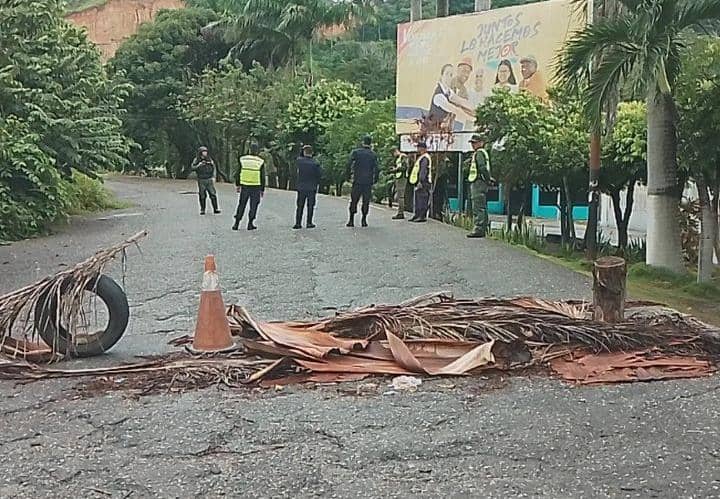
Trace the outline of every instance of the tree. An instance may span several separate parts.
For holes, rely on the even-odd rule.
[[[679,134],[681,163],[697,186],[701,212],[701,238],[699,246],[698,267],[698,282],[706,282],[712,279],[713,271],[713,252],[720,256],[720,244],[718,226],[718,220],[720,200],[720,144],[717,139],[720,134],[720,53],[720,45],[716,38],[703,37],[696,40],[683,61],[683,71],[676,86],[676,92],[680,116]]]
[[[319,46],[315,51],[314,59],[317,75],[322,78],[344,80],[357,85],[361,88],[364,97],[370,100],[383,100],[394,96],[396,80],[396,49],[393,43],[388,41],[372,42],[361,42],[350,40],[333,42],[328,41]]]
[[[319,143],[322,153],[320,157],[325,175],[324,183],[335,187],[336,196],[342,193],[342,186],[346,179],[346,169],[350,151],[357,147],[363,135],[370,135],[373,139],[374,149],[380,159],[391,157],[391,148],[396,144],[396,139],[394,127],[395,121],[394,115],[395,111],[393,99],[378,101],[372,101],[363,106],[356,114],[342,117],[334,122],[319,139]]]
[[[478,128],[488,143],[494,144],[492,158],[492,174],[503,185],[507,212],[507,229],[512,227],[512,211],[510,193],[512,189],[527,189],[531,187],[533,178],[539,166],[545,164],[549,134],[552,126],[547,109],[539,99],[528,92],[512,93],[507,90],[496,88],[477,110],[476,117]]]
[[[14,117],[5,118],[0,117],[0,201],[0,241],[18,239],[28,237],[40,231],[43,227],[63,214],[67,201],[60,176],[53,159],[42,149],[39,135],[31,132],[29,127]]]
[[[94,170],[121,167],[127,160],[130,144],[121,131],[121,106],[128,90],[127,86],[114,84],[106,76],[97,50],[87,39],[85,33],[62,19],[62,3],[57,0],[3,0],[0,4],[0,117],[14,116],[27,125],[31,133],[37,136],[36,144],[50,157],[63,175],[69,177],[73,168],[94,177]]]
[[[73,169],[95,177],[96,170],[121,168],[126,162],[131,143],[122,133],[121,107],[129,87],[111,82],[104,72],[97,49],[88,41],[83,31],[63,20],[63,4],[56,0],[0,0],[0,240],[28,237],[40,231],[49,223],[65,215],[70,201],[69,185],[73,180]]]
[[[272,68],[287,64],[294,70],[298,67],[302,55],[309,50],[311,59],[310,68],[312,75],[312,44],[323,36],[327,31],[342,25],[348,27],[373,14],[370,2],[355,0],[296,0],[292,1],[278,0],[218,0],[215,2],[226,14],[221,22],[214,23],[207,32],[211,35],[221,34],[232,46],[229,55],[230,59],[236,59],[246,64],[256,61],[265,66]]]
[[[587,86],[586,111],[594,129],[599,130],[602,111],[606,103],[624,81],[631,80],[637,89],[645,93],[648,107],[648,201],[649,220],[647,242],[647,264],[679,271],[683,269],[677,220],[679,195],[677,168],[677,112],[672,93],[680,71],[680,57],[683,51],[683,36],[689,30],[705,27],[706,23],[720,18],[720,0],[621,0],[621,4],[628,8],[613,19],[604,19],[583,29],[568,41],[559,62],[559,75],[565,83],[575,87]],[[596,57],[600,61],[589,76],[589,69]]]
[[[642,102],[622,102],[618,107],[616,121],[612,131],[612,135],[605,141],[603,149],[603,166],[600,176],[600,190],[611,197],[618,235],[618,246],[622,253],[627,247],[628,241],[628,227],[634,204],[634,194],[636,185],[640,182],[646,182],[647,174],[647,114],[646,105]],[[620,195],[625,190],[624,210]]]
[[[354,31],[354,37],[360,41],[379,40],[396,40],[396,25],[402,23],[409,22],[410,16],[411,0],[376,0],[376,9],[372,18],[356,27]],[[474,12],[475,0],[450,0],[449,5],[449,14],[454,15]],[[492,9],[532,3],[541,0],[492,0]],[[435,17],[437,9],[436,0],[422,0],[422,7],[423,17],[428,18]]]
[[[289,113],[289,106],[305,89],[302,78],[293,76],[288,70],[268,70],[257,64],[247,71],[243,67],[231,66],[206,71],[187,92],[181,99],[179,109],[184,119],[210,132],[207,140],[227,138],[228,143],[224,146],[229,152],[223,167],[229,177],[236,156],[244,151],[246,143],[252,138],[271,148],[282,159],[289,143],[293,140],[287,132],[287,124],[292,119]]]
[[[288,112],[289,118],[285,126],[295,141],[313,145],[322,134],[332,125],[341,119],[348,119],[362,111],[365,105],[365,99],[361,96],[358,87],[345,81],[322,80],[294,98],[288,106]]]
[[[220,40],[205,40],[199,34],[200,28],[217,19],[217,13],[204,9],[181,9],[163,11],[151,22],[142,25],[137,33],[121,46],[109,63],[109,70],[118,80],[131,83],[133,87],[127,106],[128,113],[124,120],[126,132],[143,147],[135,159],[137,166],[142,167],[149,163],[166,164],[170,173],[181,176],[194,154],[200,140],[207,138],[206,130],[194,128],[180,117],[176,109],[177,99],[187,91],[195,77],[208,67],[215,67],[227,51],[228,45]]]
[[[578,95],[558,89],[551,89],[550,94],[552,104],[545,108],[547,127],[545,136],[542,128],[538,131],[540,140],[545,140],[543,159],[538,159],[533,177],[535,183],[556,188],[560,191],[558,208],[560,212],[562,245],[575,244],[576,236],[573,212],[575,193],[585,190],[588,168],[586,123],[582,110],[582,105]]]

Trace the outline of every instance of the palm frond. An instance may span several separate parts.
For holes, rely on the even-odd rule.
[[[675,22],[676,27],[680,30],[696,27],[705,27],[709,25],[720,21],[720,0],[686,0],[678,7]]]
[[[591,65],[597,55],[612,47],[619,46],[629,50],[636,46],[635,30],[632,20],[629,16],[622,16],[616,19],[605,19],[582,30],[568,40],[564,49],[555,61],[555,66],[560,83],[568,87],[578,88],[588,81]]]

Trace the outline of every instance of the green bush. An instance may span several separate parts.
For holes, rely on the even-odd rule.
[[[28,126],[13,118],[0,119],[0,203],[0,240],[13,240],[25,238],[40,232],[48,224],[63,214],[68,201],[63,183],[52,159],[40,147],[38,135],[30,133]]]
[[[112,209],[117,209],[126,207],[127,205],[119,201],[100,181],[92,179],[82,174],[76,172],[71,181],[66,183],[66,188],[68,196],[68,205],[67,214],[74,215]]]

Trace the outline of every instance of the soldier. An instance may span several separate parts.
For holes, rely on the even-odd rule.
[[[348,165],[346,174],[346,178],[352,177],[352,185],[351,198],[349,210],[349,220],[346,227],[354,227],[354,221],[358,203],[362,197],[362,227],[368,227],[367,218],[372,192],[372,187],[378,180],[379,173],[377,157],[372,150],[372,140],[370,136],[365,136],[362,142],[362,146],[352,152]]]
[[[427,222],[427,217],[432,181],[432,160],[430,155],[427,150],[427,144],[422,141],[417,144],[418,153],[418,157],[412,169],[409,179],[410,184],[414,186],[414,215],[409,222]]]
[[[278,188],[278,173],[273,156],[268,148],[264,147],[258,156],[264,161],[264,165],[266,174],[266,186],[270,188]]]
[[[264,194],[265,182],[264,160],[258,156],[260,149],[257,143],[251,143],[250,148],[250,154],[243,156],[239,159],[238,169],[234,177],[237,191],[240,193],[239,200],[235,216],[235,222],[231,230],[238,230],[240,223],[244,216],[245,210],[249,200],[250,208],[247,230],[256,230],[257,228],[254,223],[260,201]]]
[[[302,149],[302,154],[297,160],[297,202],[295,224],[292,229],[301,229],[303,213],[306,204],[307,206],[307,212],[306,227],[309,229],[316,227],[313,222],[314,209],[316,201],[316,195],[322,176],[322,170],[320,165],[313,157],[313,148],[309,145],[304,145]]]
[[[404,219],[405,205],[405,194],[407,183],[409,161],[407,155],[401,152],[398,147],[394,147],[392,153],[395,159],[395,166],[392,172],[395,178],[395,193],[398,205],[398,211],[396,215],[391,218],[394,220],[399,220]]]
[[[199,193],[200,214],[205,216],[206,210],[206,199],[209,194],[213,210],[216,215],[221,213],[218,207],[218,203],[216,191],[214,184],[214,179],[216,175],[216,166],[210,155],[207,147],[201,146],[198,150],[197,156],[193,161],[190,168],[192,172],[196,173]]]
[[[489,221],[487,207],[487,195],[488,187],[494,183],[490,171],[490,161],[488,153],[484,148],[484,141],[481,136],[476,134],[472,136],[470,143],[474,150],[467,179],[470,184],[470,189],[474,219],[474,230],[467,235],[468,238],[485,238],[489,226]]]

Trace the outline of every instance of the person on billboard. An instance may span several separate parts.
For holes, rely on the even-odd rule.
[[[474,83],[472,87],[468,92],[469,96],[469,101],[474,110],[481,104],[488,95],[485,85],[484,81],[485,73],[483,68],[480,68],[476,71],[474,79]]]
[[[451,64],[447,64],[442,67],[439,81],[433,93],[426,121],[426,127],[425,131],[429,132],[438,131],[443,131],[450,132],[454,131],[456,118],[460,117],[463,122],[470,118],[470,114],[460,106],[470,107],[468,101],[458,96],[453,92],[451,87],[454,76],[454,66]]]
[[[456,74],[452,80],[451,85],[451,89],[459,98],[468,99],[469,95],[466,84],[469,80],[473,70],[471,59],[466,57],[457,66]]]
[[[523,57],[520,61],[521,67],[521,71],[523,78],[519,86],[520,90],[528,91],[544,101],[548,99],[547,90],[545,80],[541,72],[538,71],[538,64],[537,60],[533,55]]]
[[[507,59],[500,60],[498,67],[495,82],[495,86],[509,89],[511,91],[517,91],[518,89],[517,81],[512,67],[512,63]]]

